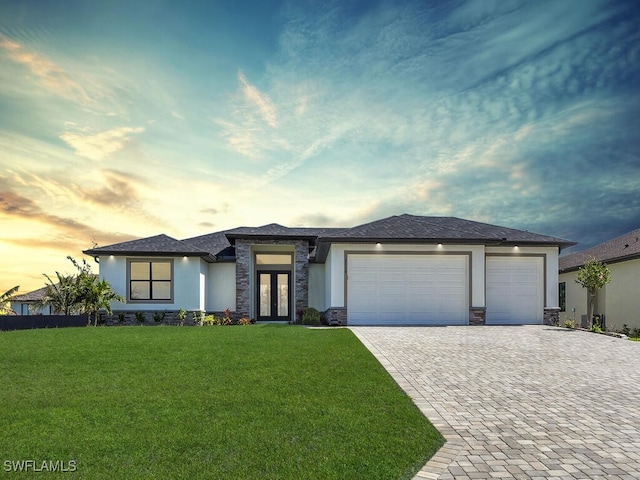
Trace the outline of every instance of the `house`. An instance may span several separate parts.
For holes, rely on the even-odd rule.
[[[263,321],[291,321],[305,307],[313,307],[322,312],[329,323],[356,325],[384,324],[455,325],[482,324],[539,324],[558,317],[558,256],[561,249],[574,244],[566,240],[509,228],[450,217],[425,217],[404,214],[349,228],[291,228],[276,224],[253,227],[241,227],[183,240],[160,235],[92,249],[85,251],[99,262],[100,273],[127,302],[112,305],[114,312],[148,311],[185,309],[219,312],[229,308],[236,315]]]
[[[595,258],[608,265],[611,271],[612,282],[601,289],[597,294],[594,313],[605,316],[607,330],[622,330],[624,323],[631,329],[640,327],[640,228],[588,249],[559,258],[559,287],[561,312],[560,319],[561,323],[566,319],[573,319],[580,324],[582,317],[586,322],[587,308],[587,290],[576,283],[579,268],[590,258]]]
[[[36,310],[33,309],[33,305],[42,299],[46,293],[48,287],[44,287],[24,294],[14,295],[11,299],[11,309],[18,315],[48,315],[53,314],[50,306],[46,306]]]

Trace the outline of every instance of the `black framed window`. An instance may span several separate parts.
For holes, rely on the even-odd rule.
[[[170,302],[172,300],[173,286],[172,280],[173,274],[173,262],[169,260],[130,260],[128,263],[129,288],[128,295],[130,301]]]
[[[566,282],[563,282],[559,283],[559,305],[561,313],[566,311]]]

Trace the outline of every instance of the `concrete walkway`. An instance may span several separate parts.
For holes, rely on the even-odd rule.
[[[414,479],[484,479],[503,478],[526,479],[640,479],[640,343],[590,333],[543,326],[502,327],[498,326],[466,327],[350,327],[448,441],[417,475]]]

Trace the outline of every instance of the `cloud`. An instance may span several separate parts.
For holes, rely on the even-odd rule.
[[[32,200],[3,187],[6,182],[2,182],[0,193],[0,214],[9,217],[31,220],[48,226],[53,229],[45,240],[39,239],[23,239],[17,240],[3,239],[3,241],[23,241],[27,243],[32,242],[43,244],[58,245],[83,243],[87,244],[93,239],[108,243],[117,243],[135,238],[130,235],[119,233],[103,232],[70,218],[46,213]]]
[[[277,117],[277,110],[274,104],[267,95],[259,91],[255,86],[250,84],[243,73],[239,71],[238,79],[241,84],[243,95],[248,105],[252,105],[257,108],[259,114],[268,125],[274,128],[278,126]]]
[[[131,181],[129,176],[113,170],[106,170],[102,172],[106,185],[98,189],[84,189],[80,188],[80,195],[83,199],[99,205],[105,206],[122,208],[134,206],[139,203],[139,194],[136,186]]]
[[[59,137],[75,150],[77,155],[93,160],[100,161],[123,149],[131,139],[132,135],[140,133],[144,131],[144,127],[117,127],[105,131],[93,134],[86,131],[86,129],[76,129],[76,132],[66,132]]]
[[[3,36],[0,40],[0,47],[11,60],[26,67],[37,79],[41,85],[51,92],[64,98],[84,104],[88,103],[90,99],[84,88],[74,80],[60,67],[40,54],[28,50],[20,44]]]

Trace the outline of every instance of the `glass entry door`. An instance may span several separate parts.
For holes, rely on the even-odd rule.
[[[258,321],[290,321],[290,272],[272,271],[267,272],[263,271],[258,271]]]

